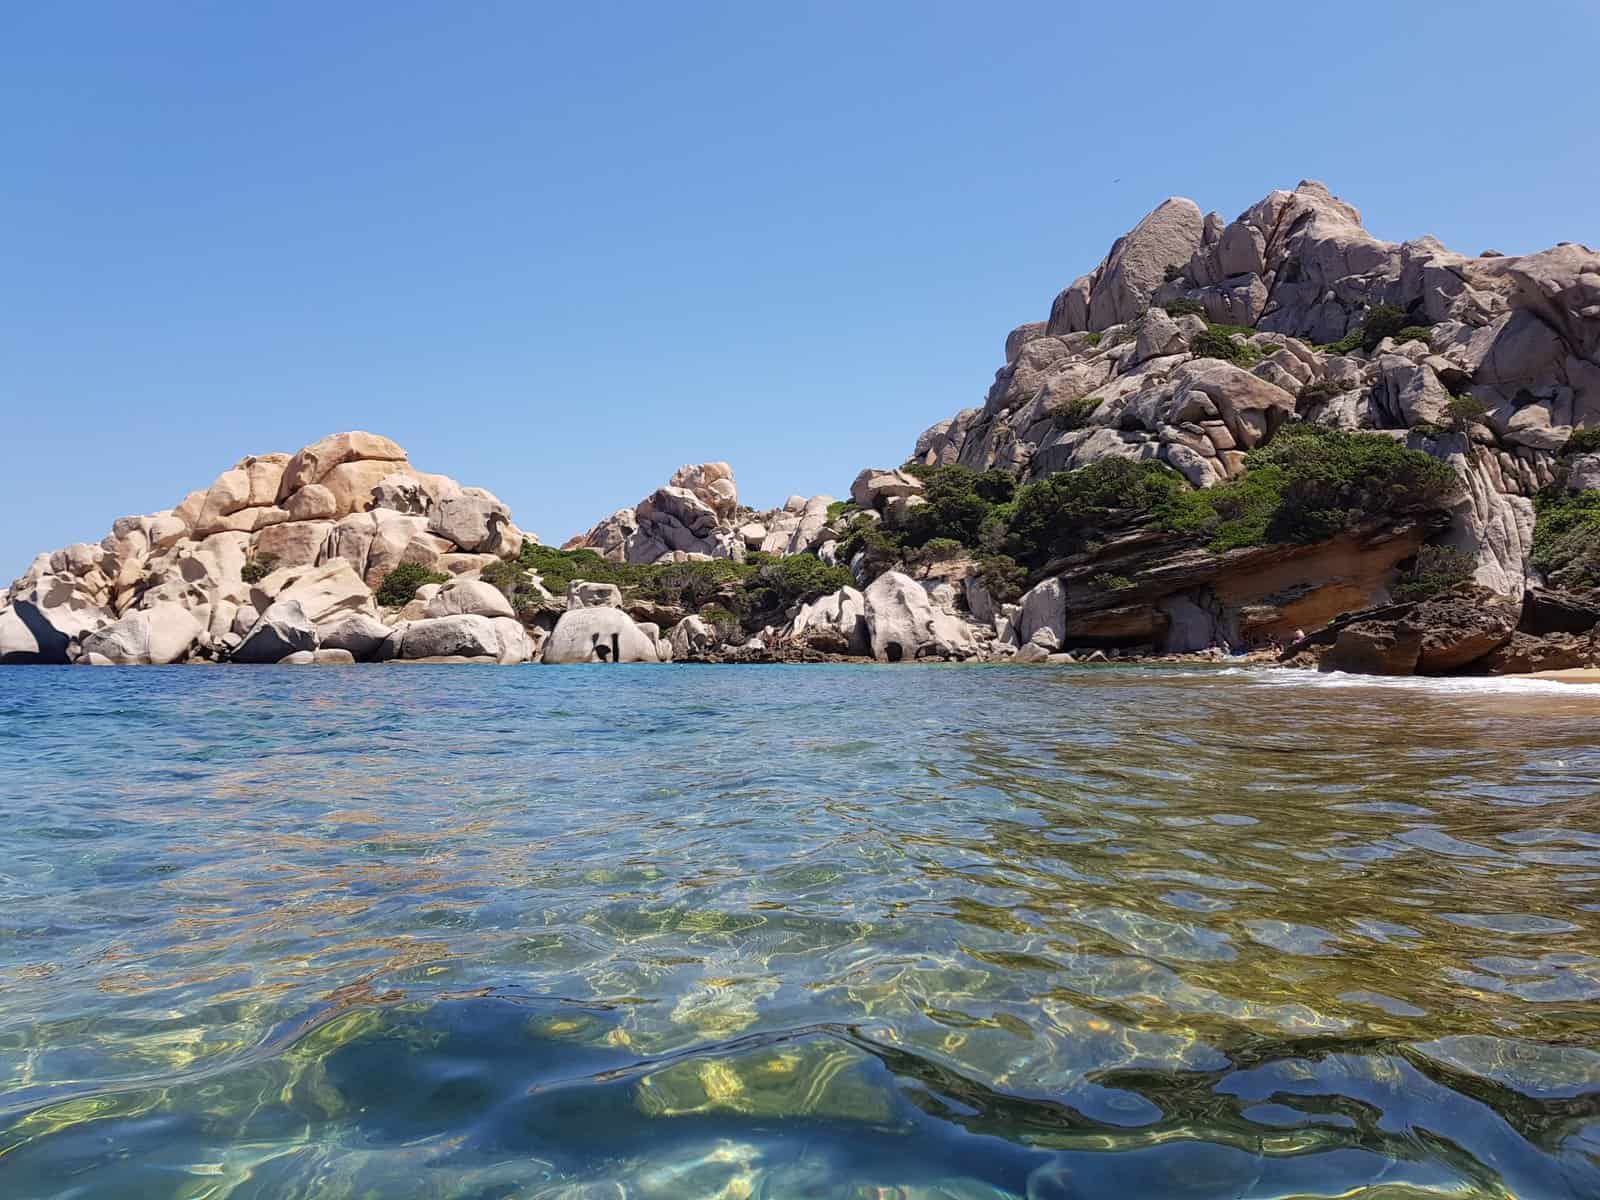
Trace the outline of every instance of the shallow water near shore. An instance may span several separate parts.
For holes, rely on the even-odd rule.
[[[0,1194],[8,1198],[356,1198],[1000,1197],[1594,1197],[1600,1182],[1600,689],[1540,681],[1374,681],[1263,669],[847,667],[0,669]]]

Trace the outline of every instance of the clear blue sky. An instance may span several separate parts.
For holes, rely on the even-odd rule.
[[[168,3],[7,4],[0,16],[0,434],[0,581],[20,573],[35,551],[104,535],[115,516],[167,507],[246,453],[292,449],[331,431],[363,427],[395,437],[419,465],[498,492],[523,526],[554,542],[646,494],[683,461],[729,459],[748,503],[845,488],[858,467],[901,461],[921,428],[981,399],[1011,325],[1045,316],[1054,293],[1101,258],[1111,240],[1170,193],[1232,216],[1272,188],[1315,176],[1361,208],[1375,233],[1396,239],[1432,232],[1459,250],[1530,251],[1563,239],[1600,243],[1600,6],[1590,0],[1197,6],[1193,3],[899,4]]]

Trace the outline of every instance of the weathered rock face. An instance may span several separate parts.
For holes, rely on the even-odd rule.
[[[510,617],[510,608],[496,589],[477,581],[476,572],[499,556],[515,557],[525,537],[511,522],[508,509],[489,492],[414,470],[397,444],[377,435],[355,432],[327,437],[297,452],[247,456],[170,510],[119,519],[99,545],[81,543],[39,557],[0,601],[0,660],[8,662],[166,662],[228,655],[240,661],[278,661],[290,654],[315,651],[318,635],[354,616],[367,624],[348,628],[353,656],[368,657],[378,612],[372,592],[395,565],[412,562],[458,574],[458,587],[440,605],[491,617]]]
[[[873,653],[872,639],[866,618],[866,600],[860,591],[848,587],[801,605],[785,633],[785,638],[827,653],[866,656]]]
[[[196,642],[205,632],[205,628],[188,609],[176,603],[166,603],[131,613],[122,619],[83,637],[82,648],[84,655],[95,655],[113,665],[160,665],[174,663],[186,657]]]
[[[500,659],[502,650],[501,632],[491,618],[472,613],[419,620],[406,626],[401,639],[401,657],[412,660],[453,657]]]
[[[873,657],[885,662],[909,661],[924,657],[944,657],[964,659],[973,656],[978,649],[971,627],[954,615],[935,605],[921,584],[900,572],[887,572],[876,579],[864,593],[864,620]]]
[[[720,647],[720,640],[714,627],[696,615],[689,615],[681,619],[670,631],[669,642],[674,661],[689,661],[714,652]]]
[[[795,554],[814,549],[822,539],[831,497],[819,496],[757,515],[740,508],[732,471],[726,462],[681,466],[668,483],[630,509],[620,509],[585,533],[567,541],[563,549],[589,548],[614,561],[643,564],[718,558],[743,561],[747,550],[758,549],[777,554]]]
[[[276,663],[298,652],[316,650],[318,642],[317,629],[297,600],[288,599],[274,602],[261,615],[232,656],[234,662],[265,664]]]
[[[567,664],[596,662],[651,663],[660,661],[655,644],[626,613],[618,608],[599,606],[571,609],[559,618],[543,648],[541,661],[548,664]]]
[[[1384,242],[1363,230],[1357,210],[1314,181],[1274,193],[1230,221],[1169,200],[1114,246],[1100,266],[1057,297],[1048,322],[1021,325],[1006,338],[1005,359],[983,403],[930,427],[915,443],[912,460],[929,465],[960,463],[978,470],[1000,468],[1027,480],[1110,457],[1163,462],[1200,488],[1235,478],[1245,469],[1244,456],[1290,419],[1389,434],[1450,463],[1465,481],[1449,530],[1434,537],[1474,556],[1476,583],[1514,603],[1536,576],[1529,566],[1534,519],[1532,497],[1557,479],[1556,453],[1576,429],[1600,427],[1600,254],[1573,243],[1524,257],[1456,255],[1429,237],[1402,244]],[[1201,637],[1238,642],[1239,612],[1218,621],[1211,598],[1168,596],[1155,598],[1169,649],[1192,649]],[[1404,312],[1406,323],[1429,327],[1428,340],[1384,338],[1371,349],[1324,346],[1358,330],[1380,304]],[[1322,619],[1387,599],[1369,579]],[[1569,487],[1600,487],[1599,457],[1569,463]],[[1484,406],[1482,421],[1452,415],[1464,395]],[[1252,327],[1243,333],[1207,329],[1208,322]],[[1248,589],[1248,573],[1238,569],[1229,579]],[[1130,630],[1149,614],[1129,613]],[[1314,574],[1303,581],[1327,592]]]

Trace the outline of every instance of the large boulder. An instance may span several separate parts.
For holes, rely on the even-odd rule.
[[[564,664],[609,661],[626,662],[658,662],[659,658],[654,643],[624,611],[610,607],[582,607],[569,610],[559,618],[544,646],[541,661],[547,664]]]
[[[805,643],[812,648],[832,653],[866,656],[873,653],[873,645],[866,619],[866,605],[864,595],[854,588],[846,587],[801,606],[786,632],[787,638]]]
[[[401,657],[408,659],[451,657],[490,657],[498,660],[502,652],[502,635],[493,619],[475,613],[417,620],[405,628],[401,643]]]
[[[257,557],[270,558],[279,566],[310,566],[317,562],[322,553],[323,547],[334,527],[331,521],[297,521],[276,524],[256,534],[254,540],[254,550]]]
[[[890,498],[920,495],[924,492],[924,482],[903,469],[888,470],[869,468],[860,472],[852,483],[850,491],[851,499],[860,509],[881,509]]]
[[[1336,629],[1332,644],[1321,654],[1320,669],[1369,674],[1400,675],[1418,674],[1445,675],[1468,669],[1511,640],[1520,614],[1520,607],[1478,589],[1417,602],[1387,607],[1357,615]]]
[[[1263,443],[1285,420],[1294,417],[1298,403],[1294,394],[1249,372],[1219,359],[1205,358],[1183,364],[1176,373],[1177,386],[1174,396],[1175,407],[1182,411],[1186,401],[1203,396],[1220,416],[1233,440],[1240,448],[1249,449]]]
[[[668,638],[674,661],[688,661],[716,651],[720,645],[720,639],[715,628],[701,617],[691,614],[683,618],[672,627]]]
[[[273,573],[252,589],[251,602],[263,612],[271,602],[289,600],[298,603],[309,620],[317,626],[332,624],[354,615],[376,617],[376,604],[372,593],[350,564],[339,558],[316,567],[284,569]]]
[[[40,643],[33,630],[12,607],[0,608],[0,664],[4,665],[52,661],[41,651]],[[61,657],[53,661],[65,661],[64,649]]]
[[[513,558],[521,549],[521,534],[511,522],[509,509],[493,495],[481,489],[468,488],[458,495],[441,498],[431,509],[428,519],[428,531],[446,539],[464,551],[490,553]]]
[[[1058,646],[1064,642],[1066,635],[1066,591],[1064,583],[1058,578],[1053,577],[1043,581],[1027,592],[1021,599],[1021,608],[1016,624],[1019,639],[1024,644],[1030,642],[1042,631],[1049,631]]]
[[[1504,644],[1493,651],[1477,664],[1478,668],[1490,675],[1524,674],[1536,671],[1566,670],[1594,665],[1600,656],[1600,644],[1592,634],[1555,633],[1541,637],[1518,632]]]
[[[505,594],[491,584],[480,580],[456,579],[442,586],[427,602],[425,616],[434,618],[465,614],[497,618],[514,618],[515,612]]]
[[[277,600],[265,610],[232,654],[232,661],[240,663],[263,664],[277,663],[292,654],[313,651],[318,647],[317,629],[297,600]]]
[[[179,604],[163,603],[148,609],[135,611],[108,626],[84,636],[81,647],[85,655],[97,655],[113,665],[162,665],[176,662],[186,657],[206,629],[190,610]]]
[[[1185,266],[1200,247],[1204,228],[1203,214],[1191,199],[1172,197],[1161,204],[1114,244],[1109,254],[1092,275],[1081,280],[1059,298],[1048,327],[1051,333],[1085,330],[1098,331],[1131,320],[1148,308],[1153,295],[1166,280],[1168,272]]]
[[[729,521],[735,516],[738,508],[738,493],[732,470],[728,463],[720,461],[681,466],[668,481],[668,487],[687,489],[701,502],[714,511],[720,521]]]
[[[977,647],[971,632],[960,619],[935,606],[920,583],[899,572],[887,572],[876,579],[864,593],[865,618],[872,655],[881,661],[896,662],[931,656],[966,658],[976,653]]]
[[[321,629],[319,643],[321,649],[340,650],[350,653],[355,661],[366,661],[376,658],[392,632],[390,628],[375,617],[364,613],[352,613]]]
[[[601,607],[621,608],[622,604],[622,594],[620,588],[614,584],[573,579],[569,583],[566,596],[568,610]]]
[[[289,459],[283,468],[277,498],[282,501],[307,484],[322,483],[331,472],[341,465],[356,461],[388,462],[392,473],[394,464],[405,462],[406,452],[388,438],[361,431],[350,431],[331,435],[303,448]]]

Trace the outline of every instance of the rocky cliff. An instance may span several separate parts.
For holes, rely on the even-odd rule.
[[[521,533],[493,494],[415,469],[393,441],[368,433],[339,433],[291,454],[248,456],[169,510],[117,520],[106,539],[41,555],[0,599],[0,662],[132,663],[467,658],[500,662],[857,655],[888,659],[1163,654],[1291,640],[1297,660],[1367,670],[1514,670],[1594,659],[1600,550],[1600,254],[1571,242],[1528,256],[1454,254],[1431,237],[1395,244],[1370,236],[1355,209],[1315,182],[1267,196],[1230,222],[1181,198],[1162,203],[1054,300],[1047,319],[1013,329],[985,401],[927,429],[901,466],[861,471],[845,501],[802,495],[761,513],[741,505],[729,464],[685,465],[650,495],[553,551]]]

